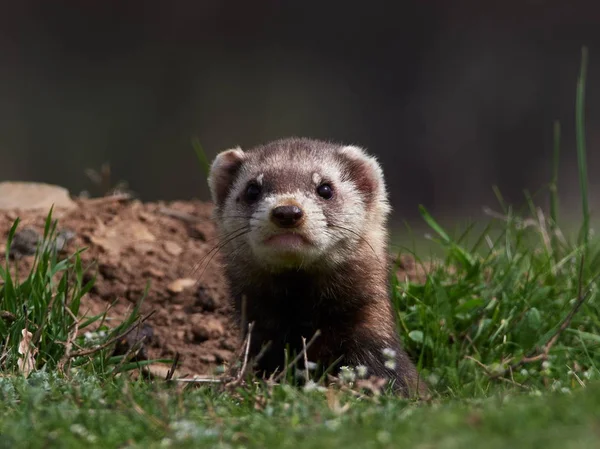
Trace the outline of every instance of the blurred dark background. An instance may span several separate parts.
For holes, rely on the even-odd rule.
[[[209,198],[205,180],[191,145],[191,138],[197,136],[210,157],[233,145],[249,146],[283,136],[300,135],[363,145],[381,158],[389,184],[397,219],[416,219],[418,203],[423,203],[439,217],[458,218],[480,215],[482,205],[497,206],[491,187],[496,183],[508,201],[521,202],[523,189],[537,190],[550,179],[553,120],[559,119],[564,127],[560,175],[563,205],[574,214],[579,209],[574,130],[575,91],[582,45],[588,46],[590,57],[586,113],[590,183],[593,202],[600,192],[600,157],[597,148],[600,143],[600,8],[595,1],[512,0],[499,2],[433,0],[346,2],[254,0],[155,1],[26,1],[1,3],[0,24],[0,179],[44,181],[63,185],[75,193],[92,187],[83,170],[109,162],[116,180],[124,179],[144,200]]]

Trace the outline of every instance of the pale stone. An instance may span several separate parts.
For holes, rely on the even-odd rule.
[[[68,190],[62,187],[43,183],[23,182],[0,182],[0,210],[31,210],[44,209],[49,211],[52,207],[56,208],[71,209],[76,208],[77,204],[71,199]]]

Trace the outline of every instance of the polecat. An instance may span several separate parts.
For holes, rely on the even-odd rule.
[[[267,341],[271,344],[257,363],[259,371],[267,374],[284,368],[284,350],[302,351],[302,337],[309,339],[319,329],[321,334],[307,352],[309,360],[326,365],[337,361],[336,367],[365,365],[369,374],[391,380],[394,390],[405,395],[426,391],[424,383],[418,379],[417,370],[401,346],[389,297],[387,238],[386,222],[390,209],[382,170],[376,159],[360,148],[304,138],[288,138],[243,151],[240,147],[220,152],[212,163],[208,181],[215,206],[215,219],[219,233],[226,274],[237,318],[241,321],[244,312],[246,322],[255,322],[251,338],[250,356],[256,356]],[[241,309],[245,297],[245,310]]]

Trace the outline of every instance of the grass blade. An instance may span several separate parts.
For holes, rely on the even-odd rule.
[[[577,84],[576,95],[576,139],[578,166],[581,195],[583,220],[580,237],[580,241],[586,249],[589,238],[589,214],[588,191],[587,165],[586,156],[585,121],[585,100],[586,78],[588,59],[588,52],[587,47],[582,47],[580,72]]]
[[[558,178],[560,154],[560,149],[561,127],[559,121],[555,121],[553,129],[553,156],[552,177],[550,187],[550,214],[553,228],[558,226],[559,214],[558,184]]]
[[[210,170],[210,163],[202,146],[198,138],[192,138],[192,145],[194,149],[198,159],[201,165],[202,170],[204,171],[206,176],[208,177]]]

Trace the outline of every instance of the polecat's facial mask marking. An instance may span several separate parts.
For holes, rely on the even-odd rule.
[[[223,235],[227,235],[238,230],[247,230],[239,238],[231,242],[240,256],[251,257],[272,268],[285,268],[307,266],[315,264],[335,264],[349,257],[358,240],[367,238],[372,231],[369,226],[375,224],[375,229],[384,222],[389,209],[380,167],[375,160],[356,147],[339,146],[322,142],[300,140],[295,147],[277,147],[277,143],[244,152],[240,148],[219,153],[212,166],[209,182],[217,210],[217,221]],[[241,246],[239,239],[248,244]]]

